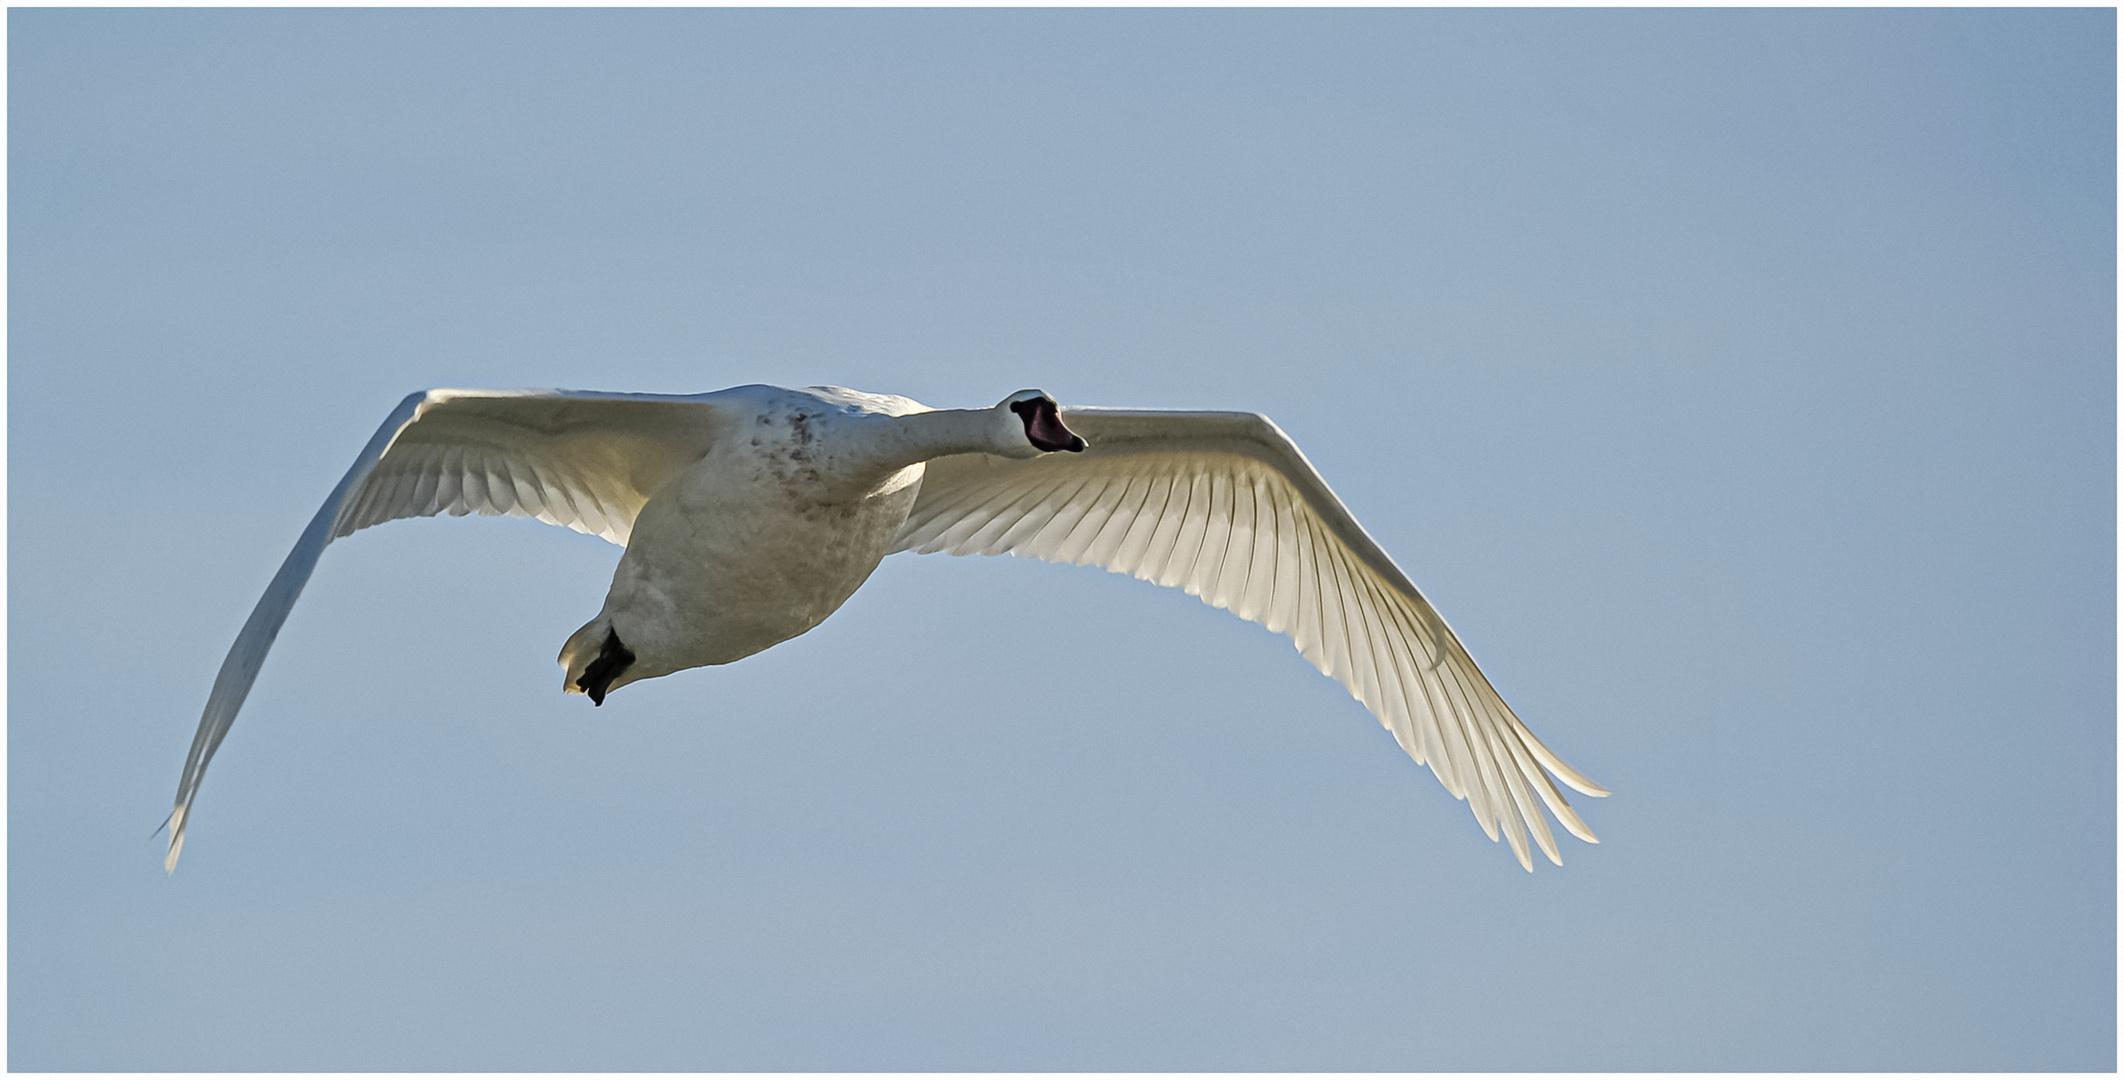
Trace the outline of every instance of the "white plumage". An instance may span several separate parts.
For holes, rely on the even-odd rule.
[[[1531,869],[1528,836],[1552,862],[1562,862],[1541,806],[1583,841],[1598,842],[1549,777],[1589,795],[1608,794],[1551,753],[1503,702],[1442,618],[1356,521],[1285,434],[1260,414],[1059,408],[1043,392],[1023,391],[986,410],[931,410],[909,399],[826,387],[797,390],[752,386],[693,396],[547,391],[436,390],[408,396],[384,423],[307,528],[240,633],[213,687],[180,780],[165,866],[174,870],[199,782],[319,556],[331,539],[395,518],[470,513],[531,516],[626,546],[603,610],[563,646],[564,689],[593,695],[688,667],[730,662],[806,631],[832,613],[891,551],[1018,555],[1103,568],[1174,587],[1289,637],[1312,664],[1344,685],[1384,726]]]

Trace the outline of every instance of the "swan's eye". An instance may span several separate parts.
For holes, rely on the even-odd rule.
[[[1083,439],[1070,431],[1061,421],[1057,404],[1051,398],[1041,397],[1010,404],[1011,410],[1023,420],[1027,439],[1036,448],[1045,452],[1081,452],[1087,445]]]

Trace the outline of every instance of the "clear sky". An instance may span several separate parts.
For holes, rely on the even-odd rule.
[[[2111,1069],[2115,1068],[2115,14],[2111,11],[216,11],[9,11],[8,1064],[19,1070],[778,1069]],[[559,644],[597,608],[619,549],[524,520],[416,520],[365,531],[329,550],[205,785],[182,867],[165,877],[154,838],[221,655],[305,521],[399,397],[430,385],[694,392],[745,383],[833,383],[969,407],[1036,385],[1071,403],[1262,410],[1279,422],[1458,629],[1505,696],[1556,751],[1616,793],[1579,803],[1602,840],[1530,875],[1289,642],[1175,592],[1095,570],[1015,560],[896,556],[824,627],[742,663],[625,687],[601,710],[559,692]]]

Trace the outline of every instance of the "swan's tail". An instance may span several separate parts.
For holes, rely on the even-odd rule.
[[[564,670],[564,693],[585,694],[585,688],[580,681],[603,652],[604,643],[611,632],[611,621],[608,615],[601,613],[572,634],[559,653],[558,661]]]
[[[606,695],[614,686],[632,680],[628,673],[638,657],[622,641],[607,617],[601,615],[576,633],[564,648],[561,660],[569,675],[563,691],[588,694],[595,705],[601,706]],[[588,657],[591,642],[597,642],[596,656]]]

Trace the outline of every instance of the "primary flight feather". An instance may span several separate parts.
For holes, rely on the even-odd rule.
[[[1591,796],[1608,794],[1547,749],[1506,705],[1432,606],[1355,520],[1281,429],[1259,414],[1062,407],[1040,390],[1019,391],[988,410],[932,410],[908,398],[829,388],[748,386],[694,396],[558,391],[432,390],[408,396],[387,418],[309,524],[239,634],[216,678],[184,767],[170,821],[166,869],[175,869],[201,779],[324,548],[334,539],[391,519],[442,514],[523,515],[604,538],[625,548],[602,610],[563,645],[564,690],[602,700],[626,683],[746,657],[816,626],[853,594],[887,553],[1008,554],[1103,567],[1184,591],[1291,638],[1307,660],[1345,686],[1423,764],[1531,869],[1529,838],[1553,863],[1562,861],[1542,807],[1576,837],[1598,842],[1550,778]]]

